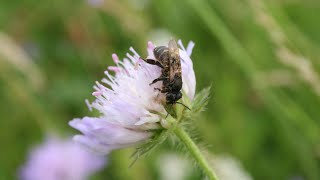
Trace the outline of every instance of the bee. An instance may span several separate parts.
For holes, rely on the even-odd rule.
[[[170,104],[172,105],[176,103],[184,105],[176,101],[182,98],[182,94],[181,91],[183,83],[182,81],[181,66],[181,61],[179,53],[179,49],[176,41],[173,39],[169,41],[168,46],[160,46],[156,47],[153,51],[155,59],[141,59],[148,63],[160,67],[162,71],[160,77],[153,80],[150,84],[151,85],[161,80],[163,84],[161,89],[155,88],[161,92],[166,94],[166,104]]]

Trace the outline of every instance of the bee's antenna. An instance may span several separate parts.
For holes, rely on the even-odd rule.
[[[191,110],[189,107],[182,103],[178,102],[175,103],[180,104],[187,108],[189,110]]]

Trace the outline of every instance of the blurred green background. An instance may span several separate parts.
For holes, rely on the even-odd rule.
[[[196,74],[198,91],[212,83],[212,96],[206,111],[193,123],[198,141],[214,156],[225,154],[232,156],[253,179],[286,179],[290,180],[303,179],[320,180],[320,75],[320,1],[316,0],[187,0],[183,1],[159,0],[92,0],[74,1],[58,0],[52,1],[22,0],[0,1],[0,113],[1,117],[0,138],[1,145],[0,164],[0,180],[15,179],[17,170],[25,160],[27,153],[32,146],[41,142],[48,133],[53,131],[65,136],[71,135],[77,132],[68,126],[68,121],[74,118],[93,114],[88,111],[83,99],[92,100],[91,94],[94,81],[99,80],[103,77],[103,71],[112,63],[111,54],[116,52],[121,59],[132,45],[140,55],[145,56],[147,41],[151,40],[158,44],[166,43],[170,37],[181,38],[185,45],[191,40],[196,44],[192,56]],[[165,143],[153,151],[150,155],[139,160],[134,166],[129,168],[131,162],[130,155],[133,149],[115,151],[110,155],[107,168],[91,178],[116,180],[167,179],[163,167],[171,167],[166,159],[173,160],[172,156],[185,158],[171,143]],[[184,179],[201,179],[202,175],[191,166],[191,170],[185,172]],[[183,168],[178,164],[170,170]]]

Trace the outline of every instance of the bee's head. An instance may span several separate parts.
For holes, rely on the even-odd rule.
[[[178,92],[170,92],[166,94],[166,98],[167,104],[173,104],[177,102],[182,96],[182,94],[179,90]]]

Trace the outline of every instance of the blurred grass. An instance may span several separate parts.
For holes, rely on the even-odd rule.
[[[122,59],[129,47],[133,46],[142,56],[146,55],[146,43],[153,31],[160,29],[165,29],[177,38],[181,38],[184,43],[192,39],[196,44],[192,57],[197,78],[197,90],[213,84],[211,99],[207,110],[195,125],[202,142],[209,144],[207,149],[213,153],[230,153],[239,159],[254,179],[288,179],[301,176],[305,179],[319,179],[320,138],[319,111],[320,103],[318,95],[310,84],[302,78],[297,70],[283,63],[277,53],[283,45],[290,53],[304,57],[311,63],[316,75],[319,79],[320,26],[318,22],[320,3],[314,0],[301,1],[297,0],[265,1],[257,0],[239,1],[231,0],[221,1],[195,0],[177,1],[148,1],[114,0],[106,1],[97,8],[91,6],[85,1],[46,1],[25,0],[0,2],[0,31],[12,38],[17,46],[32,60],[27,67],[36,67],[43,82],[40,88],[36,88],[24,66],[12,63],[15,57],[5,57],[0,53],[0,110],[2,124],[0,134],[3,150],[0,156],[0,179],[14,179],[18,167],[22,163],[29,148],[40,141],[48,133],[46,129],[52,129],[66,135],[74,133],[66,122],[75,117],[81,117],[89,114],[84,102],[86,98],[91,99],[91,88],[95,80],[101,79],[107,66],[112,64],[111,53],[116,52]],[[129,169],[131,150],[122,150],[111,155],[109,165],[104,171],[92,178],[101,180],[104,176],[110,179],[159,179],[159,171],[154,159],[171,148],[169,144],[164,145]],[[258,17],[260,12],[273,19],[285,40],[280,47],[273,38],[272,33],[276,33],[260,24]],[[273,77],[276,82],[283,77],[271,76],[273,71],[286,71],[291,78],[284,84],[271,84]],[[262,3],[266,9],[261,9],[254,3]],[[198,179],[200,175],[194,175],[189,179]],[[157,40],[156,36],[149,40]]]

